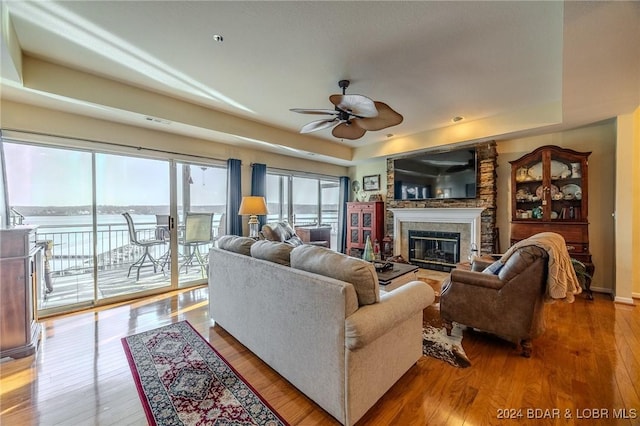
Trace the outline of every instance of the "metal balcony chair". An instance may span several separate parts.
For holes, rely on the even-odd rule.
[[[179,243],[185,248],[184,259],[180,267],[184,267],[187,273],[189,266],[196,264],[200,266],[204,278],[207,264],[206,254],[201,253],[200,247],[206,245],[212,244],[214,240],[213,235],[213,213],[187,213],[185,219],[184,239]]]
[[[158,262],[152,255],[150,252],[150,247],[165,244],[166,241],[159,239],[152,239],[140,240],[138,238],[134,223],[129,213],[126,212],[121,214],[125,217],[128,227],[129,235],[131,244],[135,246],[142,247],[144,251],[143,255],[137,260],[131,264],[128,271],[127,278],[128,278],[133,267],[137,268],[136,281],[139,280],[140,270],[142,267],[153,266],[154,272],[157,272]]]
[[[169,223],[170,215],[166,215],[156,214],[156,227],[155,236],[157,240],[162,240],[169,243],[170,237],[170,232]],[[157,259],[157,263],[161,266],[163,272],[165,272],[165,268],[170,265],[171,248],[169,246],[164,253],[164,254]]]

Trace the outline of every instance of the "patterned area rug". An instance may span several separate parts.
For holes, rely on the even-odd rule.
[[[138,391],[150,425],[261,425],[274,426],[287,424],[227,362],[207,341],[202,338],[188,322],[184,321],[123,338],[122,341]]]
[[[471,366],[471,363],[463,349],[462,345],[463,331],[466,328],[454,322],[451,336],[447,336],[446,330],[440,317],[439,307],[439,303],[435,303],[424,310],[423,331],[423,354],[446,362],[455,367],[464,368]]]

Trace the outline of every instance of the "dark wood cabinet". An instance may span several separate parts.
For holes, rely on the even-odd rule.
[[[303,226],[301,227],[296,227],[295,229],[296,233],[304,243],[312,243],[316,245],[321,245],[326,247],[330,247],[331,239],[331,226]]]
[[[35,227],[22,227],[0,230],[0,357],[19,358],[31,355],[36,351],[40,335],[40,326],[36,321],[34,296],[36,287],[43,278],[43,266],[42,247],[35,242]]]
[[[579,152],[554,146],[543,146],[517,160],[511,162],[511,195],[512,211],[510,240],[511,244],[541,232],[554,232],[562,235],[566,242],[570,256],[585,264],[589,273],[593,275],[594,267],[589,249],[588,214],[588,158],[591,152]]]
[[[384,202],[379,201],[373,202],[347,202],[347,232],[346,253],[350,255],[360,257],[364,248],[368,235],[373,245],[377,241],[381,246],[384,235]]]

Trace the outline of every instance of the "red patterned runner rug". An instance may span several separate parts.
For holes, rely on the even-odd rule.
[[[122,341],[136,385],[150,425],[216,425],[221,424],[274,426],[287,424],[275,411],[231,366],[186,320],[123,338]]]

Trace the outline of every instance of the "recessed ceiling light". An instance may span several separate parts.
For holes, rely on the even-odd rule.
[[[214,34],[213,37],[213,39],[214,41],[222,43],[223,41],[224,40],[222,35],[218,34]]]
[[[453,123],[458,122],[464,119],[464,118],[460,116],[456,116],[452,118]]]

